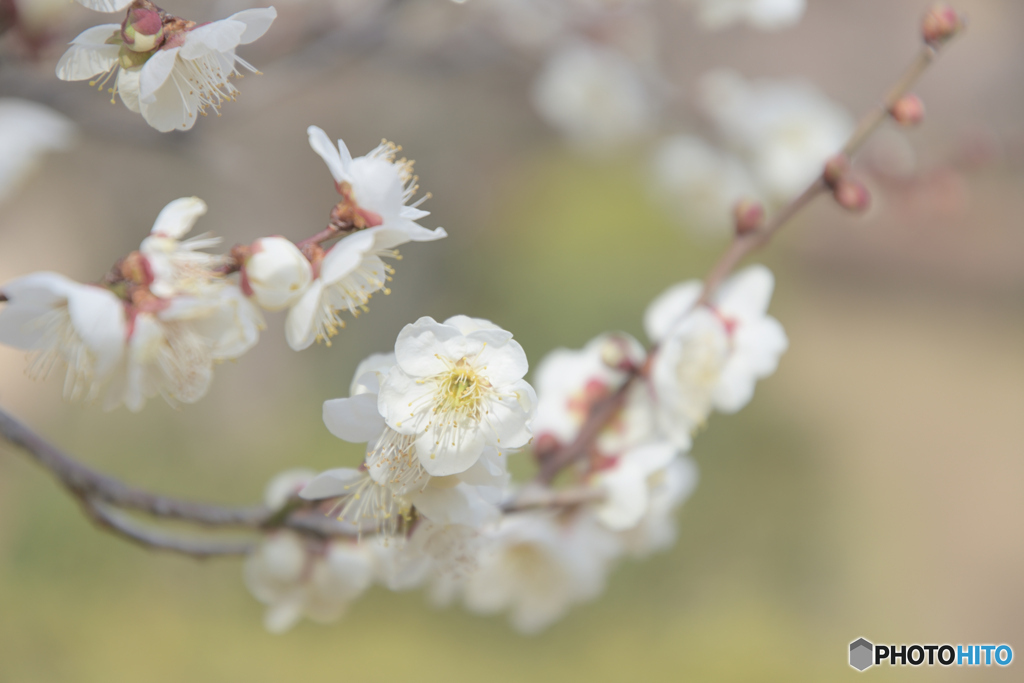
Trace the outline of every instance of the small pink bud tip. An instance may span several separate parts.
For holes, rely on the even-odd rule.
[[[965,26],[963,18],[956,10],[944,3],[939,3],[929,8],[922,21],[922,35],[926,43],[933,45],[939,44],[951,38]]]
[[[763,205],[755,200],[744,199],[737,202],[733,209],[733,213],[736,235],[745,235],[754,232],[760,228],[764,222],[765,212]]]
[[[163,22],[159,12],[151,9],[133,8],[127,14],[121,28],[121,34],[124,45],[134,52],[149,52],[160,46],[164,42]]]
[[[871,203],[871,196],[869,191],[863,183],[852,179],[844,178],[838,182],[833,191],[833,194],[838,204],[849,211],[858,212],[862,212],[868,209]]]
[[[826,163],[823,172],[823,179],[828,186],[834,188],[842,181],[849,171],[850,165],[849,158],[844,154],[840,153],[830,158]]]
[[[912,94],[908,94],[897,100],[890,110],[890,114],[894,120],[902,125],[909,126],[919,125],[923,121],[924,115],[924,105],[920,98],[916,95]]]

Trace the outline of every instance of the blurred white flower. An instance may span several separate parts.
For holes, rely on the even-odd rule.
[[[215,362],[238,358],[254,346],[264,325],[260,310],[244,296],[236,285],[226,284],[209,290],[203,297],[181,296],[153,305],[144,305],[134,316],[129,334],[127,351],[107,393],[104,407],[109,411],[122,403],[133,412],[140,411],[148,398],[160,395],[172,405],[197,402],[209,391]]]
[[[545,513],[526,513],[505,517],[497,528],[485,537],[476,568],[461,586],[464,603],[469,610],[480,613],[494,613],[508,610],[512,626],[523,633],[537,633],[562,617],[571,606],[594,598],[603,590],[610,562],[621,551],[617,541],[584,514],[565,519]]]
[[[806,8],[806,0],[685,0],[689,2],[698,2],[698,19],[704,27],[710,30],[717,30],[739,22],[744,22],[756,28],[764,30],[776,30],[796,24],[801,18]]]
[[[789,200],[804,189],[821,173],[826,160],[842,148],[853,129],[853,119],[845,109],[829,99],[813,86],[801,81],[780,81],[764,80],[748,82],[735,72],[728,70],[719,70],[706,74],[700,86],[702,104],[728,142],[748,159],[755,179],[765,193],[780,201]]]
[[[692,435],[703,424],[713,408],[723,412],[736,412],[750,401],[757,380],[772,374],[788,342],[781,325],[766,313],[774,285],[772,273],[764,266],[751,266],[736,274],[722,285],[710,306],[694,307],[703,285],[698,281],[681,283],[669,288],[648,307],[644,321],[648,337],[659,345],[652,367],[650,381],[655,395],[656,413],[661,430],[680,448],[689,449]]]
[[[531,438],[529,424],[534,412],[536,397],[532,387],[522,379],[528,368],[526,354],[510,333],[486,321],[456,315],[441,324],[426,316],[404,327],[395,344],[396,364],[389,372],[381,387],[378,406],[388,426],[400,434],[415,437],[415,451],[421,465],[431,476],[444,476],[464,472],[475,464],[488,446],[500,452],[523,447]]]
[[[123,103],[132,111],[140,113],[150,126],[162,132],[178,129],[189,130],[208,105],[217,111],[222,101],[234,99],[238,90],[228,79],[239,74],[236,63],[255,73],[257,69],[235,54],[236,47],[255,41],[263,35],[277,16],[273,7],[245,10],[225,19],[199,25],[173,17],[156,15],[156,10],[130,10],[142,14],[138,33],[129,33],[130,23],[101,25],[88,29],[75,38],[57,65],[56,72],[60,79],[70,81],[93,79],[89,84],[102,86],[114,79],[110,95],[119,94]],[[120,3],[106,0],[79,0],[101,11],[116,11]]]
[[[649,479],[664,471],[673,461],[677,453],[677,448],[669,442],[654,442],[627,450],[593,475],[591,485],[601,488],[606,494],[606,498],[595,506],[595,514],[598,520],[612,530],[620,531],[635,527],[647,512],[649,503]]]
[[[243,289],[248,288],[256,302],[266,310],[277,311],[296,303],[312,282],[313,272],[310,262],[291,241],[282,237],[266,237],[255,241],[242,267]]]
[[[676,510],[690,495],[696,486],[698,478],[697,465],[687,455],[676,458],[665,468],[648,477],[648,500],[645,513],[635,525],[619,533],[619,538],[626,552],[635,557],[643,557],[652,553],[670,548],[676,540]]]
[[[67,365],[63,395],[69,400],[90,399],[98,395],[102,382],[112,373],[123,353],[127,330],[125,307],[122,301],[110,291],[96,286],[80,284],[56,273],[38,272],[16,279],[0,288],[0,294],[8,300],[0,314],[0,343],[30,352],[28,374],[35,379],[43,379],[59,362]]]
[[[549,437],[561,444],[571,443],[576,437],[594,404],[609,397],[625,382],[628,373],[625,369],[614,367],[607,362],[610,353],[635,365],[643,363],[645,351],[637,340],[625,333],[601,334],[580,350],[554,349],[538,365],[534,376],[538,397],[536,414],[530,428],[537,437]],[[594,445],[603,456],[614,456],[631,447],[648,441],[655,434],[652,412],[644,386],[635,382],[621,411],[599,434]]]
[[[733,227],[733,208],[740,199],[758,200],[759,193],[750,174],[741,161],[733,155],[718,150],[697,137],[686,135],[678,135],[663,140],[654,152],[653,174],[657,192],[668,207],[678,215],[687,227],[712,232],[730,234]]]
[[[284,471],[275,476],[267,485],[264,495],[264,504],[272,510],[278,510],[301,491],[316,475],[315,471],[303,468],[297,468]]]
[[[616,51],[583,42],[575,42],[566,45],[553,54],[534,84],[532,95],[534,106],[545,121],[562,132],[570,141],[584,148],[608,148],[627,142],[647,132],[655,120],[655,107],[652,97],[633,64]]]
[[[6,199],[18,185],[19,181],[31,171],[45,153],[52,151],[62,151],[68,149],[75,139],[75,126],[69,119],[47,107],[30,101],[14,98],[1,98],[0,103],[0,201]]]
[[[244,577],[247,586],[256,599],[268,606],[264,622],[267,630],[276,633],[287,631],[304,616],[321,623],[332,622],[341,617],[349,604],[362,594],[372,582],[374,571],[374,560],[369,549],[352,542],[336,540],[320,545],[312,543],[291,531],[278,531],[269,535],[259,548],[250,555],[244,566]]]

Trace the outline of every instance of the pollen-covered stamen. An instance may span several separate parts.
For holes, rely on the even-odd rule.
[[[30,378],[38,380],[45,379],[57,363],[63,360],[68,365],[63,390],[64,399],[71,400],[90,399],[95,397],[99,389],[99,384],[95,380],[96,357],[85,345],[73,326],[67,304],[56,307],[33,321],[31,325],[42,330],[42,342],[41,349],[29,353],[29,362],[26,372]]]
[[[381,291],[388,296],[392,291],[386,286],[395,270],[381,260],[385,258],[402,259],[397,249],[377,249],[367,253],[356,268],[342,279],[325,287],[324,294],[321,298],[316,318],[316,341],[331,346],[331,340],[346,324],[341,315],[344,311],[350,311],[354,317],[369,311],[368,304],[375,292]]]
[[[336,515],[339,521],[347,522],[357,527],[360,534],[367,531],[378,533],[388,537],[397,535],[402,523],[408,520],[411,506],[395,496],[386,486],[377,483],[368,474],[355,482],[345,486],[346,491],[332,513]]]
[[[430,480],[429,474],[424,470],[415,453],[415,435],[404,435],[387,428],[368,451],[366,457],[366,467],[371,477],[379,483],[388,487],[397,495],[404,495],[424,489]]]

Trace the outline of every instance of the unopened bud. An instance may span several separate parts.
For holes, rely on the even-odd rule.
[[[762,226],[765,215],[765,211],[763,205],[755,200],[744,199],[737,202],[734,208],[733,213],[736,235],[743,235],[751,233],[757,230]]]
[[[890,110],[890,114],[894,120],[903,125],[912,126],[921,123],[924,117],[924,105],[920,98],[916,95],[912,94],[908,94],[897,100]]]
[[[828,186],[834,188],[842,181],[849,171],[850,165],[849,159],[845,154],[841,153],[830,158],[826,163],[824,168],[822,177]]]
[[[643,360],[643,351],[631,337],[613,333],[605,336],[600,347],[600,353],[601,361],[609,368],[625,372],[633,371]],[[607,392],[607,387],[602,384],[602,392]]]
[[[859,181],[847,178],[840,180],[833,190],[833,194],[838,204],[848,210],[856,212],[862,212],[868,209],[871,203],[871,196],[869,191],[865,185]]]
[[[133,8],[128,13],[121,27],[121,35],[125,47],[134,52],[152,52],[164,42],[163,22],[159,12],[153,9]]]
[[[244,282],[251,295],[262,308],[272,311],[280,310],[296,303],[313,280],[313,270],[311,264],[298,248],[290,241],[282,237],[268,237],[256,240],[253,244],[249,255],[242,267]]]
[[[929,8],[922,21],[922,35],[926,43],[933,45],[942,43],[955,35],[964,25],[963,19],[956,10],[944,3],[939,3]]]

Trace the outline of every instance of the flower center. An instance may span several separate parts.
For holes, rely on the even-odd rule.
[[[470,361],[464,357],[452,365],[448,371],[440,376],[434,411],[440,414],[456,414],[462,417],[474,419],[478,418],[480,409],[484,396],[491,388],[490,382],[476,372]]]

